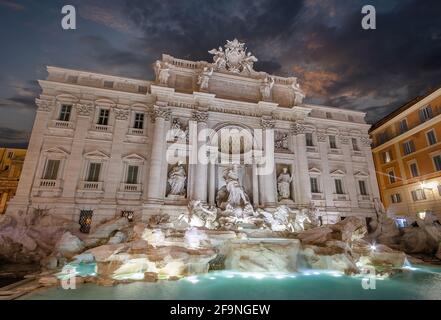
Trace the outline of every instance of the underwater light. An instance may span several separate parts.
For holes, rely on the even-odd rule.
[[[265,278],[265,275],[263,274],[257,273],[259,274],[255,274],[252,276],[256,279],[260,280]]]
[[[370,247],[372,251],[376,251],[377,248],[375,244],[372,244]]]
[[[195,276],[191,276],[187,278],[186,279],[186,280],[194,284],[198,283],[200,280]]]
[[[139,272],[135,273],[130,273],[126,274],[114,275],[112,278],[116,280],[144,280],[145,274],[144,276],[144,272]]]

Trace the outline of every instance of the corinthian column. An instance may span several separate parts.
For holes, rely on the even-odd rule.
[[[77,115],[76,119],[74,136],[72,144],[70,156],[68,158],[66,164],[62,196],[64,200],[73,201],[80,178],[84,147],[91,120],[94,110],[94,105],[90,103],[75,104],[76,115]]]
[[[195,111],[192,117],[192,121],[197,122],[197,150],[193,150],[197,153],[197,162],[195,165],[195,177],[193,180],[193,189],[192,200],[200,200],[204,203],[208,202],[207,201],[208,177],[207,171],[208,169],[207,162],[208,164],[206,142],[207,144],[207,128],[208,112],[204,111]]]
[[[41,150],[44,140],[44,134],[54,106],[52,101],[36,99],[36,104],[38,107],[31,136],[26,154],[25,160],[15,196],[9,203],[7,212],[14,212],[17,210],[25,210],[25,206],[29,203],[31,191],[34,181]]]
[[[162,170],[165,159],[166,161],[165,155],[166,141],[165,122],[170,120],[171,116],[171,112],[168,108],[155,106],[152,115],[152,121],[154,121],[154,130],[152,142],[152,146],[150,160],[150,164],[148,186],[147,197],[149,203],[162,203],[164,197],[163,190],[163,184],[165,184],[166,177],[162,175]]]
[[[326,202],[326,206],[331,207],[334,205],[333,194],[334,187],[331,176],[330,177],[329,170],[328,151],[328,147],[327,136],[324,130],[317,130],[317,137],[319,148],[321,162],[322,166],[322,170],[323,190],[320,190],[324,193]]]
[[[339,136],[340,143],[342,150],[345,167],[346,174],[345,179],[346,184],[347,182],[347,192],[349,195],[352,207],[354,208],[358,207],[358,203],[357,188],[356,181],[354,177],[354,171],[352,161],[352,156],[350,146],[350,138],[348,132],[341,132]]]
[[[261,176],[262,184],[261,183],[262,188],[260,196],[261,202],[264,207],[276,207],[276,193],[277,193],[275,180],[275,172],[274,149],[274,128],[275,124],[273,119],[270,117],[263,117],[261,121],[261,125],[263,130],[263,137],[264,155],[265,163],[260,166],[258,171]]]
[[[295,147],[295,156],[296,170],[294,176],[297,190],[298,198],[296,202],[300,204],[306,205],[310,203],[311,199],[311,194],[309,176],[309,171],[306,146],[305,131],[304,125],[298,121],[291,125],[291,132],[290,130]]]

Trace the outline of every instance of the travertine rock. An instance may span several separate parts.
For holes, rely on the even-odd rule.
[[[95,260],[95,258],[93,254],[91,253],[83,253],[78,255],[77,255],[73,257],[73,260],[77,263],[87,263],[94,262]]]
[[[302,257],[306,263],[308,268],[314,269],[327,270],[334,270],[343,272],[349,274],[357,273],[358,269],[354,262],[352,258],[349,254],[344,252],[340,249],[332,248],[328,247],[326,248],[314,246],[306,246],[302,251]]]
[[[423,227],[411,227],[404,230],[404,234],[401,239],[401,242],[405,251],[409,253],[420,253],[433,254],[437,252],[438,246],[440,242],[435,239],[427,230],[427,228]]]
[[[38,280],[39,284],[43,285],[44,286],[50,287],[51,286],[55,286],[59,284],[59,280],[54,276],[43,276]]]
[[[126,241],[127,237],[124,232],[118,231],[117,231],[114,236],[109,239],[108,244],[119,244],[125,241]]]
[[[54,256],[50,256],[43,258],[40,262],[40,263],[42,267],[47,269],[52,270],[56,269],[58,266],[58,259]]]
[[[303,244],[323,244],[332,239],[332,234],[333,230],[331,228],[327,227],[317,227],[319,228],[310,229],[302,232],[298,234],[298,239],[300,239]]]
[[[109,245],[104,245],[87,250],[85,253],[89,253],[93,255],[95,261],[99,262],[103,262],[110,261],[112,257],[113,256],[126,250],[129,247],[125,244],[107,244]]]
[[[437,254],[436,252],[436,257],[441,260],[441,242],[438,247]]]
[[[56,251],[58,252],[64,256],[70,258],[83,251],[85,247],[84,243],[78,237],[73,235],[69,232],[67,232],[63,234],[63,235],[57,243],[55,247]]]
[[[231,270],[249,272],[292,272],[297,270],[297,257],[300,246],[300,241],[296,239],[285,240],[257,240],[249,241],[233,240],[229,242],[229,248],[226,253],[225,268]]]
[[[126,217],[119,217],[121,218],[116,218],[108,221],[98,226],[91,232],[86,241],[87,247],[99,245],[103,243],[103,239],[108,239],[112,234],[122,230],[128,227],[130,223]]]
[[[350,242],[358,240],[363,238],[367,233],[367,229],[364,222],[361,218],[356,217],[348,217],[342,221],[335,224],[330,225],[326,226],[333,230],[333,239],[340,240],[346,242]]]

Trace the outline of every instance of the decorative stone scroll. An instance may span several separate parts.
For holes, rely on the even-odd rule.
[[[327,138],[327,136],[325,132],[323,131],[317,131],[317,141],[320,142],[326,142]]]
[[[344,145],[350,144],[349,143],[349,136],[347,134],[343,133],[342,132],[339,136],[340,143]]]
[[[171,114],[172,114],[170,109],[161,107],[155,107],[152,112],[151,115],[152,122],[153,120],[154,122],[156,118],[162,118],[168,121],[171,119]]]
[[[204,122],[204,123],[208,121],[208,112],[204,111],[194,111],[192,115],[192,121],[200,122]]]
[[[362,137],[361,136],[360,141],[363,146],[371,146],[372,142],[372,141],[373,140],[368,137]]]
[[[35,102],[38,107],[38,111],[41,111],[48,112],[52,111],[52,103],[48,101],[39,99],[37,99],[39,98],[35,99]]]
[[[267,129],[274,129],[275,125],[275,122],[272,117],[268,116],[263,116],[261,119],[261,124],[262,128]]]
[[[297,121],[292,124],[291,123],[290,129],[290,133],[293,135],[303,134],[305,131],[305,127],[301,122]]]
[[[129,116],[129,110],[122,109],[116,108],[114,109],[115,119],[118,120],[128,120]]]
[[[76,104],[75,107],[76,107],[76,111],[79,116],[90,116],[93,112],[94,107],[93,106],[92,104]]]

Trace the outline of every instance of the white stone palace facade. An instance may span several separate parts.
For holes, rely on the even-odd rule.
[[[253,208],[273,208],[284,203],[293,210],[313,207],[323,223],[333,223],[347,216],[375,217],[379,195],[368,131],[363,112],[303,103],[304,94],[294,77],[285,78],[254,71],[253,65],[257,60],[239,41],[228,41],[226,47],[210,51],[214,56],[213,62],[181,60],[164,54],[154,65],[156,81],[146,81],[48,66],[48,78],[38,81],[43,91],[36,101],[38,109],[17,193],[8,206],[8,213],[26,213],[32,210],[42,210],[77,221],[87,219],[92,225],[122,214],[130,214],[136,219],[147,219],[151,214],[164,213],[174,216],[186,211],[189,201],[198,200],[212,206],[219,206],[226,185],[225,170],[232,164],[220,161],[218,150],[239,140],[239,158],[235,160],[238,179]],[[262,156],[275,164],[267,175],[259,174]],[[195,151],[200,151],[200,157],[210,159],[208,163],[193,163],[189,161]],[[172,163],[167,159],[170,146],[177,150],[179,161]],[[242,156],[246,148],[256,150],[246,162]],[[215,135],[223,129],[229,129],[230,137]],[[253,141],[251,146],[244,141],[250,136]],[[256,133],[264,138],[255,139]]]

